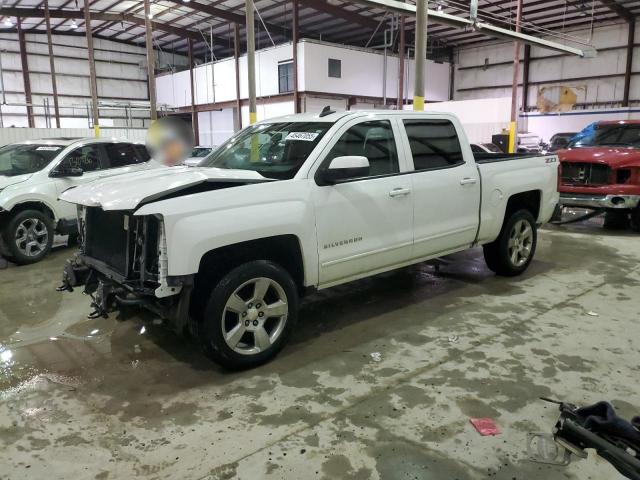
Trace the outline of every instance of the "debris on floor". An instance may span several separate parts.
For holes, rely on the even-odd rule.
[[[502,432],[493,419],[489,418],[471,418],[470,421],[471,423],[482,436],[491,436],[498,435]]]
[[[593,311],[589,311],[588,310],[587,315],[596,317],[600,315],[597,312]]]
[[[370,354],[371,357],[374,362],[379,362],[382,360],[382,356],[380,352],[374,352]]]
[[[457,343],[459,339],[460,338],[456,335],[450,335],[448,338],[448,342],[451,343]]]

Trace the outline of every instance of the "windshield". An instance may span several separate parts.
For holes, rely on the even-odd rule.
[[[0,175],[11,176],[33,173],[41,170],[49,164],[58,154],[64,147],[59,145],[31,145],[20,144],[16,145],[8,145],[0,148]]]
[[[585,135],[581,135],[570,143],[568,147],[614,146],[623,146],[636,148],[640,147],[640,124],[605,124],[603,125],[598,125]]]
[[[212,148],[202,147],[194,147],[191,153],[191,158],[203,158],[207,156],[212,150]]]
[[[324,122],[282,122],[284,123],[262,124],[247,128],[221,146],[198,166],[205,167],[213,167],[227,169],[239,169],[255,171],[268,178],[283,179],[289,179],[293,178],[320,140],[333,124]]]

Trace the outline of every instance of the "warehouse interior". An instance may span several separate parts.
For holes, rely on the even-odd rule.
[[[637,322],[640,307],[640,44],[636,37],[640,0],[2,0],[0,12],[0,479],[444,479],[640,479],[640,403]]]

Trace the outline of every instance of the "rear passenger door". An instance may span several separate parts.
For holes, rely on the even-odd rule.
[[[416,116],[402,118],[403,137],[414,165],[415,173],[411,175],[414,200],[414,233],[413,258],[418,259],[470,246],[475,239],[479,222],[480,179],[475,162],[466,163],[455,126],[449,119],[430,116],[421,118]]]
[[[138,149],[138,146],[131,143],[118,142],[102,144],[106,159],[107,165],[105,170],[102,176],[109,176],[118,175],[141,170],[148,166]]]

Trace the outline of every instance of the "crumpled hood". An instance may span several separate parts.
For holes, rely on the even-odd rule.
[[[254,171],[179,166],[162,168],[131,174],[120,175],[97,181],[65,191],[59,199],[72,203],[87,206],[100,207],[104,210],[131,210],[137,208],[140,204],[160,199],[165,196],[177,194],[181,191],[200,184],[213,183],[220,184],[225,183],[238,184],[271,181]]]
[[[610,166],[615,169],[626,167],[640,167],[640,150],[634,148],[616,147],[595,147],[573,148],[556,152],[559,157],[560,161],[576,163],[596,163]]]
[[[0,190],[12,185],[23,182],[31,178],[32,174],[22,174],[24,175],[8,176],[0,175]]]

